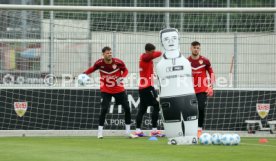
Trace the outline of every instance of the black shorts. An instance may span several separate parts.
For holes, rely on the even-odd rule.
[[[161,96],[160,101],[160,102],[163,114],[164,120],[170,122],[174,122],[181,121],[181,112],[184,120],[184,121],[188,121],[197,119],[198,117],[197,97],[193,94],[191,95],[187,95],[171,97],[162,98]]]
[[[140,89],[139,90],[140,104],[142,104],[146,106],[155,106],[153,105],[158,104],[157,100],[156,99],[158,95],[157,94],[156,89],[155,91],[154,87],[151,86],[146,88]]]
[[[128,99],[125,91],[122,92],[114,94],[106,93],[105,92],[101,92],[101,95],[103,99],[103,101],[107,101],[108,102],[104,102],[110,104],[112,96],[113,97],[115,98],[115,104],[118,105],[123,105],[128,104]]]

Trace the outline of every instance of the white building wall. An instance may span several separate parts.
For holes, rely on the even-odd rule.
[[[52,55],[52,73],[58,76],[62,74],[70,74],[77,75],[85,70],[89,67],[89,54],[91,54],[91,63],[93,64],[97,59],[101,58],[101,49],[105,46],[110,46],[113,50],[114,56],[123,60],[128,68],[130,73],[138,74],[139,55],[144,51],[144,45],[149,42],[155,44],[158,50],[162,50],[160,43],[159,32],[138,32],[134,33],[120,32],[87,32],[87,21],[56,20],[54,27],[54,47]],[[276,46],[275,35],[267,33],[258,34],[254,33],[236,33],[237,41],[236,48],[237,54],[236,60],[237,66],[237,71],[235,71],[237,80],[237,87],[255,87],[276,87]],[[190,53],[190,43],[195,40],[200,42],[202,51],[201,54],[210,59],[217,78],[223,78],[227,79],[229,85],[229,74],[232,60],[235,50],[235,45],[234,41],[235,33],[180,33],[181,37],[181,52],[187,57]],[[49,43],[44,43],[41,62],[41,67],[42,71],[47,71],[49,63]],[[43,28],[44,38],[49,37],[49,22],[45,22]],[[88,40],[89,36],[92,39]],[[94,77],[99,75],[95,74]]]

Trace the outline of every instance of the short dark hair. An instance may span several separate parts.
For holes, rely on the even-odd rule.
[[[197,41],[193,41],[191,44],[191,46],[200,46],[200,43]]]
[[[153,44],[149,43],[148,42],[145,46],[145,50],[147,51],[151,51],[156,49],[156,48]]]
[[[104,46],[106,47],[102,48],[102,53],[104,53],[106,51],[110,51],[112,49],[108,46]]]

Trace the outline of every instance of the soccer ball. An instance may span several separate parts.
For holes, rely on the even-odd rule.
[[[233,144],[234,143],[234,139],[233,135],[229,134],[225,134],[223,135],[221,140],[223,145],[227,145],[228,146]]]
[[[222,135],[218,133],[214,133],[212,136],[212,144],[216,145],[220,145],[221,143],[221,141]]]
[[[90,80],[90,77],[85,74],[80,74],[78,77],[78,84],[82,86],[86,85]]]
[[[232,135],[234,139],[233,144],[234,145],[239,145],[239,144],[241,140],[239,135],[238,134],[234,134]]]
[[[212,142],[212,136],[208,133],[204,133],[200,136],[199,141],[199,143],[205,145],[211,144]]]

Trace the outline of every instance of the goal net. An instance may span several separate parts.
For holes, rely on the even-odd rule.
[[[75,77],[91,66],[97,59],[101,58],[101,49],[105,46],[111,46],[114,56],[124,60],[130,72],[125,82],[129,103],[131,108],[132,120],[131,127],[134,131],[135,123],[135,118],[140,101],[138,96],[139,68],[139,55],[144,52],[144,45],[149,42],[155,44],[158,50],[162,50],[159,35],[159,31],[167,27],[173,27],[179,30],[181,51],[187,58],[190,53],[190,43],[195,40],[201,43],[202,49],[201,54],[210,59],[216,76],[215,95],[208,98],[208,104],[206,109],[205,130],[224,131],[247,131],[246,120],[260,120],[263,127],[268,127],[268,121],[276,120],[276,71],[276,28],[274,11],[259,10],[248,12],[231,8],[227,11],[220,11],[215,8],[183,8],[180,12],[181,7],[194,7],[184,3],[171,3],[169,9],[160,3],[149,4],[152,8],[144,8],[138,10],[142,3],[129,4],[123,3],[117,6],[127,5],[120,12],[115,4],[110,4],[116,7],[96,7],[92,5],[101,6],[100,0],[97,5],[86,1],[76,6],[72,4],[58,4],[35,6],[27,6],[27,9],[20,6],[8,9],[0,4],[0,130],[97,130],[100,109],[99,73],[91,74],[92,82],[88,87],[78,87]],[[124,130],[124,118],[123,109],[112,101],[105,124],[105,129],[114,130]],[[151,128],[150,114],[152,109],[149,107],[143,122],[142,129],[147,130]],[[158,128],[163,129],[162,120],[158,120]],[[209,11],[203,9],[214,9]]]

